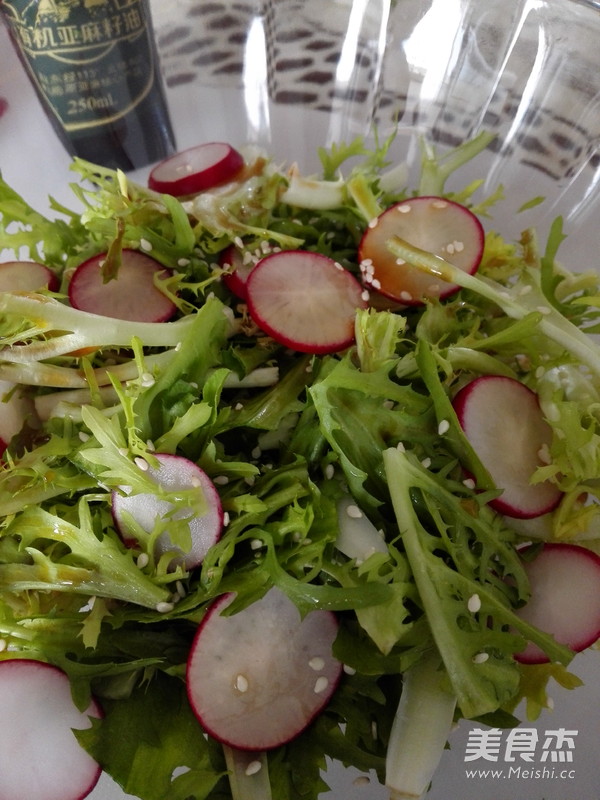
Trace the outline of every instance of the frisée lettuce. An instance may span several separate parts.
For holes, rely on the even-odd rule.
[[[45,219],[0,179],[0,247],[4,257],[40,260],[55,271],[61,282],[59,292],[0,293],[0,379],[26,394],[32,411],[4,451],[0,473],[0,658],[29,657],[51,662],[68,673],[78,708],[97,696],[105,715],[76,737],[126,792],[143,800],[214,800],[249,797],[243,758],[205,735],[186,699],[184,676],[191,641],[212,600],[234,591],[233,614],[277,585],[304,614],[317,608],[337,612],[340,626],[333,653],[344,663],[345,675],[326,710],[297,738],[261,756],[260,796],[292,800],[317,797],[326,790],[326,758],[377,774],[396,796],[425,794],[454,721],[462,717],[501,726],[518,724],[514,709],[524,697],[533,715],[545,706],[545,683],[552,677],[571,687],[578,681],[566,671],[574,652],[516,615],[531,591],[517,546],[539,535],[540,526],[500,516],[487,503],[500,494],[457,421],[450,398],[457,387],[479,374],[515,377],[536,392],[553,433],[552,446],[532,480],[556,482],[564,498],[541,524],[546,539],[577,541],[600,552],[600,403],[600,351],[589,334],[599,332],[600,286],[596,273],[574,274],[557,261],[563,226],[557,220],[542,251],[530,229],[516,243],[489,229],[478,274],[469,275],[399,239],[388,244],[395,256],[462,287],[450,298],[404,307],[375,298],[355,315],[355,344],[341,352],[315,356],[279,345],[253,322],[246,304],[227,289],[220,254],[233,244],[251,262],[278,248],[317,251],[360,278],[357,245],[374,215],[413,194],[403,169],[389,163],[390,139],[370,147],[361,139],[320,152],[324,174],[308,179],[249,150],[240,180],[181,200],[151,191],[115,172],[75,159],[77,212],[53,202],[56,219]],[[126,484],[134,493],[158,492],[176,509],[189,509],[189,493],[157,487],[147,475],[158,453],[179,454],[199,465],[218,487],[226,526],[198,569],[188,570],[154,547],[165,520],[127,546],[119,534],[111,508],[111,493]],[[79,262],[105,251],[107,280],[117,277],[123,248],[142,249],[171,271],[156,282],[178,307],[171,322],[141,323],[106,318],[71,308],[66,300],[69,277]],[[421,183],[413,192],[443,195],[486,217],[501,194],[477,200],[477,182],[455,195],[445,190],[447,178],[490,143],[484,134],[444,155],[423,146]],[[348,557],[341,546],[340,502],[349,500],[385,545],[365,548],[364,557]],[[531,640],[548,655],[548,667],[520,665],[514,656]],[[170,518],[168,530],[175,547],[189,548],[188,526]],[[430,710],[426,727],[414,710],[422,700]],[[477,614],[468,610],[473,596],[479,599]]]

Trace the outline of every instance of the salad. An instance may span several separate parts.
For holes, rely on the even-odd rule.
[[[4,401],[0,426],[0,689],[6,724],[0,754],[12,736],[39,733],[51,754],[40,766],[34,748],[0,762],[0,785],[30,799],[84,797],[104,769],[128,793],[145,800],[316,798],[324,791],[326,757],[375,774],[395,798],[425,796],[455,720],[464,718],[499,727],[513,726],[522,700],[530,719],[542,712],[550,679],[572,689],[580,682],[568,669],[575,652],[593,646],[600,635],[599,421],[600,351],[590,335],[599,331],[600,288],[597,274],[570,272],[557,260],[563,229],[558,218],[544,244],[528,229],[513,243],[494,230],[490,216],[500,193],[478,200],[478,182],[452,194],[445,189],[448,177],[490,144],[483,134],[443,155],[423,144],[420,184],[407,188],[404,169],[390,163],[391,139],[367,147],[362,138],[320,152],[322,175],[308,178],[252,150],[196,148],[154,171],[146,188],[115,172],[75,159],[77,212],[53,202],[53,219],[45,218],[0,179],[0,376]],[[58,725],[74,731],[76,753],[53,733]]]

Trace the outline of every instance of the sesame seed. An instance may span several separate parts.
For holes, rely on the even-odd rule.
[[[448,254],[453,255],[455,251],[455,249],[453,243],[450,243],[446,245],[445,249]]]
[[[489,654],[485,652],[481,652],[473,656],[473,662],[477,664],[485,663],[489,658]]]
[[[427,457],[423,459],[422,458],[421,464],[424,468],[428,469],[431,465],[431,458]]]
[[[350,676],[352,676],[356,674],[356,669],[345,664],[344,663],[343,668],[344,673]]]
[[[481,600],[478,594],[474,593],[468,600],[467,605],[468,610],[472,613],[477,613],[481,608]]]
[[[453,243],[454,250],[458,253],[464,251],[464,242],[455,240]]]
[[[545,368],[542,366],[540,366],[536,368],[535,373],[535,377],[539,379],[545,374]]]
[[[313,372],[313,366],[312,364],[308,364],[305,368],[305,372],[309,374]]]
[[[257,760],[252,760],[247,766],[245,770],[246,776],[251,776],[257,774],[262,768],[261,762]]]
[[[120,447],[122,448],[118,448],[118,453],[122,456],[123,456],[127,457],[129,453],[128,449],[124,447]]]
[[[142,386],[146,387],[150,387],[154,385],[155,381],[154,376],[150,373],[146,373],[141,374],[140,382]]]
[[[308,664],[311,669],[315,671],[320,671],[324,669],[325,663],[324,658],[317,656],[309,660]]]
[[[239,402],[238,401],[234,407],[234,408],[236,411],[240,411],[244,408],[243,403]]]
[[[340,263],[336,261],[334,264],[337,270],[344,271],[344,267]]]
[[[142,569],[146,567],[148,565],[149,561],[149,557],[147,553],[143,552],[144,553],[140,553],[137,559],[136,563],[138,568]]]
[[[156,611],[160,613],[168,613],[174,609],[174,604],[170,602],[159,602],[156,606]]]
[[[238,236],[235,236],[233,240],[234,245],[239,249],[243,249],[244,244],[242,239]]]
[[[437,200],[432,203],[433,208],[442,209],[446,208],[448,205],[447,201],[441,200]]]
[[[247,692],[249,687],[249,683],[246,677],[242,674],[238,674],[235,679],[235,684],[234,682],[235,687],[239,692],[243,693]]]
[[[368,223],[368,227],[371,229],[375,228],[377,226],[378,222],[379,221],[377,217],[375,218],[374,218]]]
[[[226,527],[228,526],[230,521],[230,516],[229,514],[226,510],[223,514],[223,526]]]
[[[220,476],[215,476],[213,479],[213,483],[217,485],[227,485],[229,482],[229,477],[225,475],[218,475]]]
[[[366,302],[369,300],[370,296],[369,292],[367,290],[363,290],[363,291],[361,294],[361,299]]]
[[[397,206],[396,209],[399,213],[401,213],[405,214],[410,212],[412,208],[410,204],[406,203],[407,204],[402,204]]]
[[[2,652],[6,650],[8,645],[7,646],[7,641],[4,639],[0,639],[0,652]]]
[[[148,471],[149,467],[148,463],[146,462],[144,458],[140,457],[135,457],[134,462],[139,469],[143,471]]]
[[[450,424],[448,420],[444,419],[445,420],[441,420],[438,426],[438,433],[441,437],[442,436],[449,431],[450,427]]]
[[[329,679],[324,676],[320,676],[315,683],[313,690],[315,694],[320,694],[324,692],[328,688],[329,684]]]
[[[396,446],[396,449],[400,452],[406,452],[405,446],[403,442],[401,441],[399,441]]]
[[[271,252],[271,246],[269,242],[265,240],[263,241],[262,241],[260,246],[263,253],[266,254]]]
[[[251,253],[249,251],[245,251],[242,257],[242,265],[246,265],[254,261],[255,260]]]
[[[412,300],[413,299],[412,294],[407,291],[402,291],[400,294],[400,299],[407,302]]]
[[[544,464],[550,464],[552,460],[549,448],[547,443],[543,443],[539,450],[537,454],[540,460]]]
[[[250,541],[250,548],[253,550],[257,550],[262,548],[263,547],[263,543],[261,539],[255,538]]]
[[[372,287],[377,290],[381,289],[381,283],[378,279],[373,279],[371,282]]]
[[[351,518],[355,519],[359,519],[363,517],[363,513],[357,505],[352,504],[346,507],[346,514]]]
[[[140,241],[140,248],[146,252],[148,252],[152,251],[153,247],[151,243],[147,240],[147,239],[143,238]]]
[[[524,285],[519,291],[519,296],[523,296],[530,293],[532,290],[532,286],[530,285]]]
[[[244,477],[244,481],[248,486],[252,487],[254,484],[256,479],[255,475],[249,475]]]
[[[180,352],[182,347],[182,342],[178,342],[174,348],[175,352]]]
[[[186,596],[186,592],[185,588],[180,580],[177,580],[175,585],[177,594],[182,598]]]
[[[371,266],[373,266],[373,260],[370,258],[366,258],[361,261],[360,264],[361,269],[365,267],[365,269]]]
[[[257,459],[261,456],[262,452],[261,448],[258,446],[251,451],[251,454],[252,458]]]
[[[557,422],[560,418],[560,411],[556,405],[553,404],[548,406],[545,410],[546,412],[546,416],[549,421]]]
[[[398,257],[397,259],[396,257],[395,263],[400,266],[404,266],[406,263],[406,261],[400,257]]]
[[[551,314],[551,310],[549,307],[545,306],[538,306],[537,308],[538,312],[542,314],[543,315],[547,315]]]
[[[353,784],[355,787],[359,787],[366,786],[370,785],[370,778],[367,776],[362,775],[357,777],[353,780]]]
[[[326,465],[325,470],[325,479],[330,480],[334,477],[335,473],[335,468],[333,464],[330,463]]]
[[[87,442],[90,438],[90,435],[83,431],[80,431],[78,435],[79,439],[83,442]]]
[[[147,439],[146,444],[147,448],[149,451],[154,452],[156,448],[154,443],[151,439]]]
[[[177,260],[177,265],[181,267],[185,267],[189,265],[190,263],[190,259],[185,258],[181,258]]]
[[[551,697],[547,697],[546,705],[548,709],[552,710],[552,708],[553,710],[555,705],[554,703],[554,699]]]
[[[463,481],[463,485],[467,488],[471,490],[475,488],[475,482],[472,478],[468,478]]]
[[[378,737],[378,730],[377,723],[374,719],[371,724],[371,731],[372,737],[375,741]]]
[[[383,401],[382,405],[384,409],[390,410],[394,409],[395,405],[394,401],[388,399]]]

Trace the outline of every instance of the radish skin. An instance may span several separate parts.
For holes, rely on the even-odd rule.
[[[521,618],[545,632],[552,634],[557,641],[579,652],[593,645],[600,637],[600,556],[585,547],[569,543],[548,542],[543,544],[535,558],[525,561],[525,566],[530,583],[531,595],[529,600],[517,613]],[[535,664],[548,662],[548,658],[541,648],[530,641],[525,649],[515,654],[515,658],[522,663]],[[521,555],[527,555],[533,545],[520,549]]]
[[[336,617],[328,611],[316,610],[301,618],[297,608],[280,589],[272,588],[259,600],[235,614],[223,614],[235,597],[231,592],[213,602],[202,621],[192,644],[187,666],[186,683],[191,707],[206,732],[222,743],[239,750],[264,751],[286,743],[303,731],[327,703],[335,690],[341,675],[341,665],[331,654],[338,627]]]
[[[100,718],[102,714],[99,706],[94,700],[85,712],[80,712],[73,703],[68,676],[63,671],[47,663],[17,658],[0,662],[0,705],[3,723],[0,727],[0,799],[8,800],[81,800],[91,792],[100,777],[101,768],[78,743],[72,730],[90,728],[90,717]]]

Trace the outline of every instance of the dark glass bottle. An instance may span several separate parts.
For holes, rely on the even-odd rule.
[[[0,0],[0,6],[17,50],[49,118],[69,152],[101,165],[126,170],[136,169],[159,160],[175,151],[175,143],[161,78],[148,0]]]

